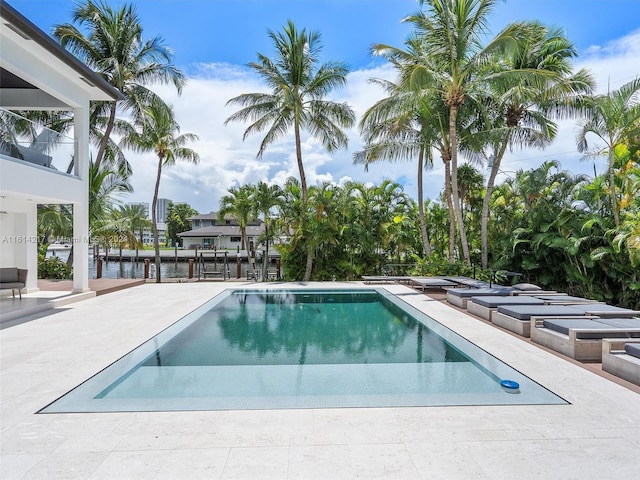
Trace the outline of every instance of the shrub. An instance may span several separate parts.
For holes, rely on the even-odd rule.
[[[43,255],[38,255],[38,277],[44,279],[70,279],[72,276],[72,269],[68,264],[57,257],[46,257]]]

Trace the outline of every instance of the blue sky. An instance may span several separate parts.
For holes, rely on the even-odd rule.
[[[217,210],[219,197],[231,186],[262,180],[281,184],[288,175],[297,175],[293,157],[292,140],[286,140],[270,148],[262,161],[255,159],[259,137],[242,141],[243,125],[222,125],[233,110],[223,104],[237,94],[265,90],[245,66],[247,62],[255,60],[257,52],[271,54],[272,47],[267,37],[267,29],[278,30],[291,18],[299,28],[321,31],[324,59],[346,62],[352,71],[346,88],[333,94],[336,100],[349,102],[359,116],[383,94],[367,82],[372,77],[393,78],[393,73],[383,60],[371,57],[370,48],[373,43],[386,43],[400,47],[411,30],[400,20],[420,7],[415,0],[133,0],[141,18],[145,39],[158,35],[175,51],[175,64],[191,78],[181,97],[165,86],[156,89],[174,108],[183,132],[196,133],[201,139],[193,146],[201,156],[200,166],[177,165],[163,175],[160,196],[189,203],[201,212]],[[581,53],[575,66],[591,68],[603,93],[609,84],[614,89],[640,75],[640,0],[507,0],[498,3],[490,21],[492,31],[497,32],[510,21],[538,19],[544,24],[562,27]],[[310,181],[342,181],[349,179],[378,183],[385,178],[401,181],[410,195],[416,198],[414,164],[378,165],[365,172],[351,164],[351,154],[361,147],[356,128],[349,132],[350,150],[328,156],[312,138],[305,139],[304,159]],[[548,150],[515,152],[507,157],[502,170],[506,172],[537,166],[544,160],[558,159],[564,168],[576,172],[593,173],[593,162],[581,162],[575,147],[575,121],[562,122],[559,137]],[[49,34],[54,25],[71,21],[73,0],[8,0],[10,4]],[[151,201],[153,179],[144,173],[153,167],[153,156],[129,154],[133,167],[135,192],[124,201]],[[426,179],[425,196],[436,199],[442,186],[442,167],[436,163]],[[115,7],[126,2],[112,0],[107,3]]]

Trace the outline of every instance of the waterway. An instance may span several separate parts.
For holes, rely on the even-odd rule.
[[[114,278],[139,279],[144,278],[144,260],[135,261],[135,255],[125,255],[125,261],[121,262],[117,260],[102,261],[102,278]],[[162,278],[188,278],[189,270],[189,261],[177,261],[173,258],[164,258],[161,262],[161,272]],[[97,270],[98,260],[90,253],[89,260],[89,278],[93,279],[97,278]],[[65,262],[68,258],[69,250],[51,250],[47,252],[47,257],[56,256]],[[206,268],[207,272],[223,270],[223,259],[219,257],[217,264],[210,260],[207,263]],[[237,274],[237,267],[236,260],[234,259],[228,262],[228,271],[232,278],[236,278]],[[247,273],[249,269],[249,265],[245,260],[241,265],[242,278],[247,278]],[[149,271],[150,278],[155,278],[155,262],[151,260]],[[198,270],[197,265],[194,265],[194,277],[198,277]],[[259,261],[255,266],[259,271],[261,266]],[[111,251],[110,256],[117,255],[117,252]]]

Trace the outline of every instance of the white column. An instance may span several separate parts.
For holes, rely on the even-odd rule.
[[[73,230],[74,234],[73,245],[73,293],[80,293],[89,291],[88,278],[88,269],[89,221],[88,217],[89,209],[89,120],[89,102],[87,101],[83,107],[74,109],[74,129],[75,151],[74,157],[75,173],[83,182],[83,201],[73,204]]]
[[[37,237],[38,233],[37,226],[37,203],[32,201],[26,201],[26,221],[25,226],[26,240],[26,267],[28,271],[27,277],[26,288],[27,292],[33,292],[38,291],[37,281],[38,275],[38,252]]]

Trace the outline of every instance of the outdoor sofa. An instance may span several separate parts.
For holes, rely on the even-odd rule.
[[[21,300],[21,291],[24,287],[25,289],[28,270],[15,267],[4,267],[0,269],[0,290],[11,289],[12,291],[13,298],[15,298],[15,291],[17,289]]]
[[[637,338],[640,342],[640,319],[636,318],[535,318],[531,319],[531,338],[533,342],[580,361],[588,361],[601,362],[603,348],[602,343],[603,339],[616,339]]]
[[[618,377],[640,386],[640,338],[632,339],[605,339],[602,340],[602,369],[606,372],[610,373]]]

